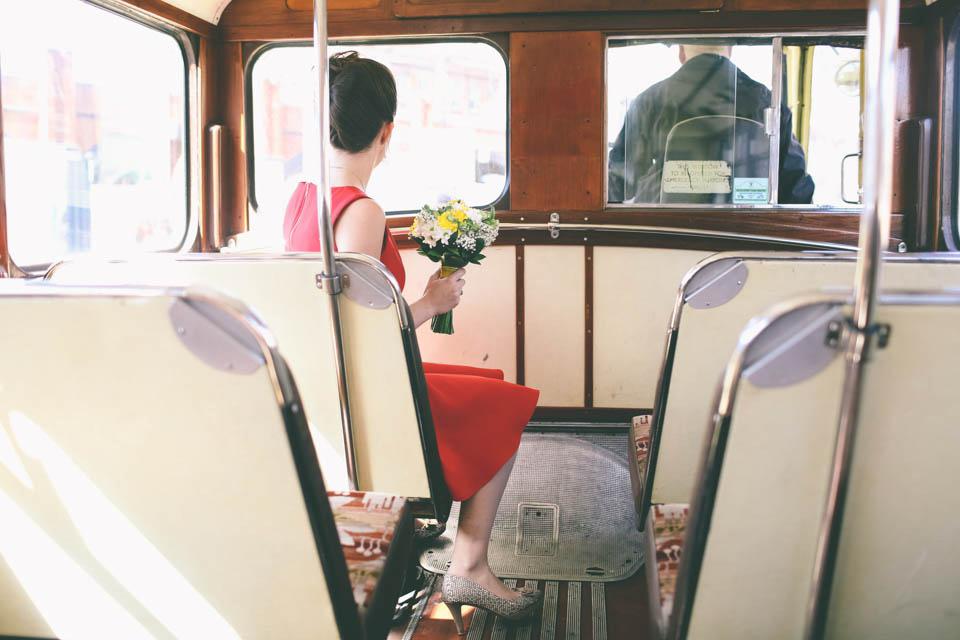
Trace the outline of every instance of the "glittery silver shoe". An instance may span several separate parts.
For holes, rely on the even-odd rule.
[[[441,598],[450,611],[459,635],[466,634],[461,612],[461,606],[466,605],[480,608],[511,621],[521,620],[529,617],[535,613],[542,600],[542,594],[538,591],[521,591],[517,598],[507,599],[497,596],[478,584],[460,576],[445,574],[441,589]]]

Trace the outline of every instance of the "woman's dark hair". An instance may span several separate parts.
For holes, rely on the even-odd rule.
[[[395,81],[389,69],[380,63],[368,58],[361,58],[356,51],[347,51],[336,54],[329,59],[330,101],[330,142],[336,148],[351,152],[358,152],[368,148],[382,128],[386,123],[393,122],[397,106],[397,98]]]

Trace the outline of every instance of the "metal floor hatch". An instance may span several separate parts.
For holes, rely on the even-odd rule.
[[[627,439],[616,435],[569,435],[528,433],[523,436],[515,465],[495,519],[488,557],[494,574],[503,577],[557,580],[609,581],[626,579],[642,565],[642,536],[638,529],[626,459]],[[459,512],[459,503],[454,503],[445,533],[423,551],[420,558],[421,566],[428,571],[443,573],[449,565]],[[614,453],[622,440],[623,456]]]

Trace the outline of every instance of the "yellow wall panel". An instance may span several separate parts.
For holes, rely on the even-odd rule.
[[[681,281],[686,272],[710,252],[622,247],[594,247],[594,331],[594,407],[652,408],[661,365],[668,324]]]
[[[431,331],[428,321],[419,328],[417,335],[423,361],[502,369],[506,380],[516,382],[516,252],[514,246],[488,247],[483,253],[486,257],[479,266],[471,265],[467,267],[466,282],[460,304],[453,312],[455,334],[449,335],[436,334]],[[437,264],[411,250],[405,250],[401,252],[407,279],[403,295],[411,304],[421,296],[428,278],[437,268]]]
[[[528,386],[540,389],[540,406],[582,407],[584,403],[584,342],[585,248],[576,246],[530,246],[525,249],[524,289],[525,301],[525,377]]]

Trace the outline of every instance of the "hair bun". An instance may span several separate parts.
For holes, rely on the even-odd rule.
[[[338,73],[351,64],[359,60],[359,55],[357,51],[351,50],[349,51],[340,52],[330,57],[329,62],[329,69],[331,73]]]

